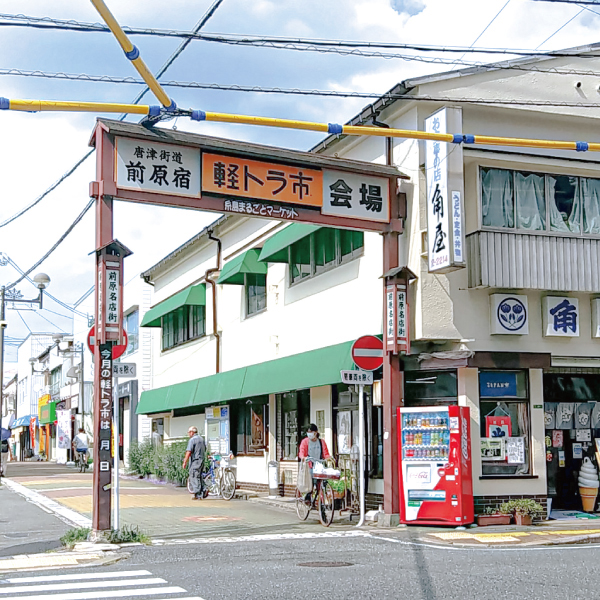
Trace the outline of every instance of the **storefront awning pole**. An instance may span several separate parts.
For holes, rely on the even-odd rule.
[[[365,519],[365,450],[364,405],[364,385],[359,383],[359,466],[359,491],[360,513],[360,518],[357,527],[361,527],[364,523]]]

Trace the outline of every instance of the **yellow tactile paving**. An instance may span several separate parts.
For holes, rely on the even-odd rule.
[[[144,495],[120,495],[120,509],[137,508],[165,508],[196,507],[201,508],[218,507],[220,503],[203,500],[199,502],[194,502],[190,496],[167,496],[159,497]],[[92,509],[92,500],[91,496],[81,496],[79,497],[73,497],[55,498],[54,500],[78,512],[90,513]]]
[[[529,535],[527,532],[494,533],[485,534],[485,533],[451,532],[447,533],[440,533],[430,534],[433,536],[443,540],[456,539],[475,539],[479,541],[485,541],[490,538],[504,538],[513,537],[511,538],[523,537]]]

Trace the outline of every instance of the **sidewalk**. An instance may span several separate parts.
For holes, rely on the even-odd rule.
[[[281,502],[275,503],[261,502],[260,498],[252,498],[253,501],[237,500],[226,501],[212,497],[197,501],[193,500],[187,489],[166,484],[156,484],[148,480],[120,477],[120,526],[134,526],[154,538],[204,537],[229,535],[233,536],[280,532],[299,532],[324,531],[314,512],[305,523],[299,521],[294,510],[282,510],[282,508],[295,508],[293,503]],[[16,484],[17,491],[24,494],[36,492],[52,511],[58,505],[90,520],[92,509],[92,473],[81,474],[73,469],[56,475],[32,474],[21,476],[17,469],[13,468],[9,480]],[[346,518],[337,517],[330,529],[335,530],[346,528],[349,524]],[[78,526],[86,526],[81,521]]]

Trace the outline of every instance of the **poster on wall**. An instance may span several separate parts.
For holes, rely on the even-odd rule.
[[[578,403],[575,405],[574,416],[574,424],[576,429],[586,429],[591,427],[592,414],[592,410],[595,404],[590,402],[588,403]]]
[[[338,436],[338,452],[341,454],[349,454],[352,446],[351,431],[351,411],[339,411],[337,416]]]
[[[583,451],[582,444],[580,443],[573,443],[572,448],[573,458],[576,459],[582,459],[583,457]]]
[[[559,403],[557,407],[556,414],[556,429],[573,429],[573,421],[574,403]]]
[[[511,418],[505,415],[503,416],[486,416],[486,429],[488,438],[510,437],[512,433]]]
[[[525,446],[523,437],[509,437],[506,442],[506,448],[507,464],[521,464],[525,463]]]
[[[70,431],[71,429],[71,410],[56,410],[57,426],[57,433],[56,431],[58,449],[67,449],[71,447]]]
[[[505,446],[505,438],[502,437],[498,438],[481,438],[481,457],[482,461],[504,461],[506,457]]]
[[[564,444],[564,432],[561,430],[553,430],[552,435],[552,447],[557,448],[562,448]]]
[[[589,429],[580,429],[576,430],[576,441],[579,442],[590,442],[591,440],[591,430]]]

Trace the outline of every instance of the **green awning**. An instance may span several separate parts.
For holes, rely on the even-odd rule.
[[[288,262],[288,247],[319,229],[321,226],[302,223],[293,223],[266,240],[263,247],[258,260],[271,263],[279,262],[284,263]]]
[[[142,393],[136,410],[137,414],[149,414],[196,406],[200,407],[225,401],[341,383],[340,370],[350,370],[354,367],[351,355],[352,341],[233,370],[186,382],[148,391]],[[191,400],[192,389],[195,394]]]
[[[221,274],[217,282],[219,284],[227,284],[244,285],[244,275],[249,274],[266,275],[268,267],[264,262],[259,262],[258,258],[260,253],[260,249],[251,249],[224,264]]]
[[[140,327],[161,327],[161,318],[167,314],[185,305],[191,305],[202,306],[206,304],[206,291],[205,284],[199,284],[188,287],[153,307],[145,314]]]

